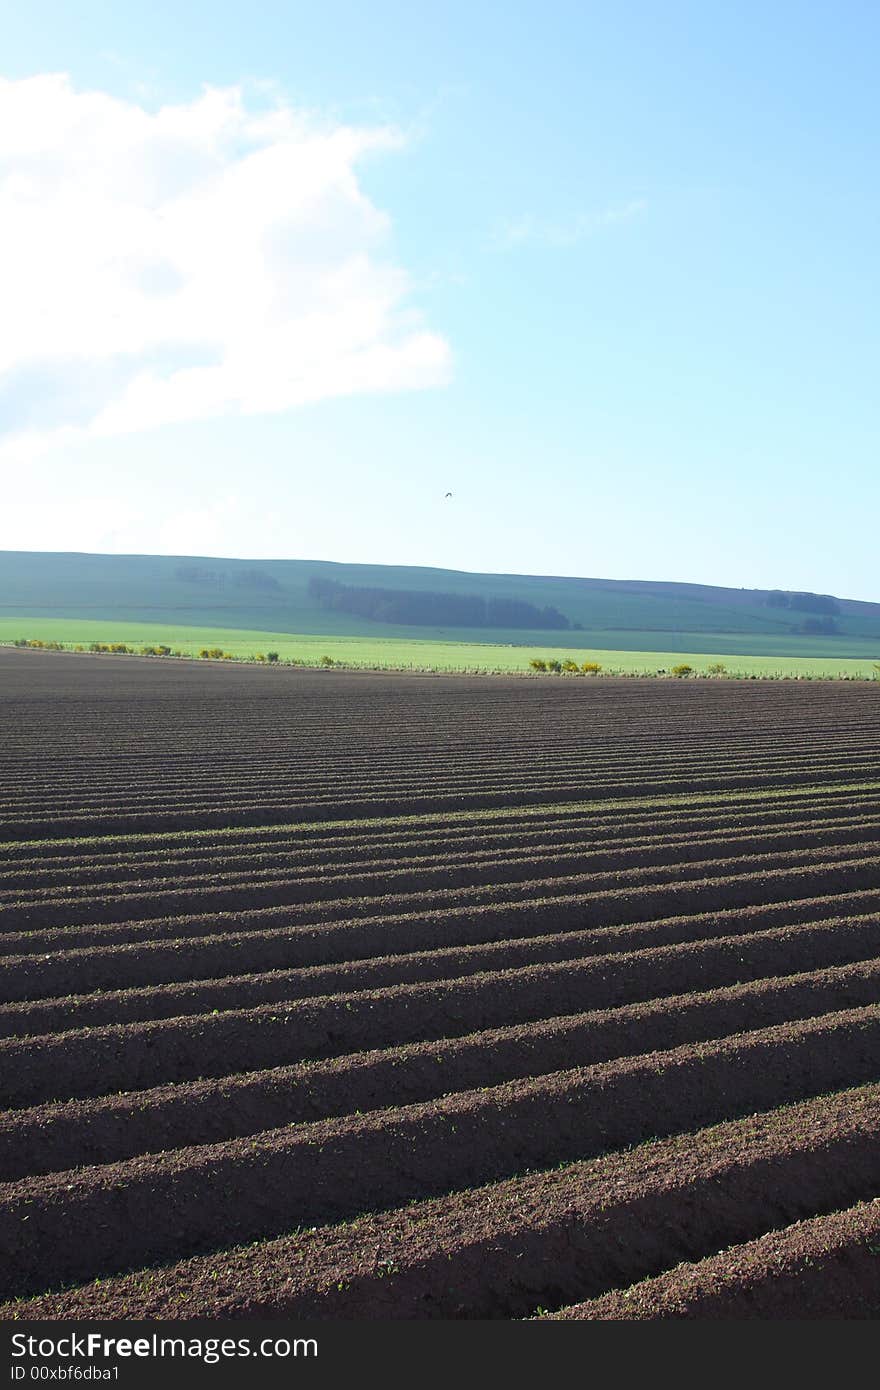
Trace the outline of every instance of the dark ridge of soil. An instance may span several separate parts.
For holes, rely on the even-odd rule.
[[[419,1102],[460,1091],[722,1037],[871,1004],[880,1001],[880,960],[697,994],[683,995],[608,1011],[545,1019],[540,1022],[471,1034],[459,1040],[424,1043],[208,1081],[193,1082],[0,1114],[0,1181],[13,1181],[32,1175],[118,1161],[139,1155],[244,1136],[291,1124]]]
[[[728,878],[736,868],[751,873],[812,866],[819,848],[824,866],[859,864],[880,854],[880,841],[866,839],[864,826],[845,834],[838,833],[838,847],[829,847],[820,836],[806,836],[807,848],[781,848],[764,835],[749,843],[732,842],[723,854],[703,858],[706,847],[696,840],[676,846],[672,863],[667,849],[557,852],[550,854],[484,858],[478,862],[397,864],[368,862],[356,874],[322,866],[264,881],[247,873],[226,886],[218,884],[218,875],[209,876],[203,886],[180,886],[176,879],[159,884],[139,882],[109,895],[70,887],[63,895],[54,890],[22,896],[0,895],[0,929],[5,933],[112,922],[128,915],[144,920],[153,915],[208,913],[249,905],[282,906],[380,896],[426,895],[470,888],[498,890],[510,884],[563,883],[600,893],[648,883],[652,888],[670,882],[703,881],[723,871]]]
[[[880,1315],[880,1197],[849,1209],[799,1222],[695,1263],[682,1265],[646,1282],[562,1310],[552,1316],[560,1320],[619,1320],[672,1319],[755,1320],[877,1319]]]
[[[821,747],[803,731],[789,729],[784,746],[742,732],[726,742],[696,734],[689,740],[669,731],[646,747],[638,738],[593,738],[575,748],[558,739],[536,747],[535,726],[499,744],[492,729],[478,724],[472,732],[483,738],[420,749],[399,750],[342,721],[293,751],[290,747],[272,756],[246,726],[224,731],[233,756],[209,781],[194,779],[190,768],[164,766],[161,782],[143,776],[151,770],[141,739],[127,737],[128,746],[141,757],[119,769],[98,768],[92,781],[85,785],[70,757],[44,770],[44,785],[37,788],[20,765],[5,778],[0,806],[4,813],[30,817],[44,812],[43,788],[50,785],[59,814],[108,814],[134,810],[203,809],[224,795],[237,798],[236,805],[252,805],[269,783],[276,798],[375,797],[385,794],[446,793],[486,789],[514,792],[552,781],[565,788],[587,772],[600,787],[630,775],[636,758],[648,780],[759,771],[767,775],[811,764],[820,774],[841,769],[859,760],[870,765],[877,748],[869,730],[835,729],[836,740]],[[343,746],[349,752],[328,793],[327,768]],[[181,762],[194,749],[181,743]]]
[[[840,874],[842,887],[878,886],[880,842],[859,843],[857,854],[849,844],[840,849],[823,846],[821,863],[816,864],[816,849],[769,853],[603,872],[579,871],[554,875],[536,873],[546,861],[532,856],[515,864],[494,862],[473,868],[384,870],[347,877],[320,873],[310,877],[288,878],[269,883],[246,883],[218,889],[171,889],[77,899],[52,899],[42,904],[9,902],[0,905],[0,931],[7,942],[24,936],[85,925],[113,924],[128,916],[143,921],[177,915],[202,915],[268,907],[296,908],[302,913],[317,904],[340,903],[348,900],[405,902],[415,899],[454,903],[464,895],[473,903],[531,901],[538,892],[586,893],[592,898],[619,893],[661,893],[668,883],[678,891],[693,883],[698,891],[708,883],[746,882],[771,874],[803,877],[812,888],[819,875]]]
[[[631,776],[636,760],[645,779],[652,782],[698,776],[802,770],[809,765],[823,775],[859,763],[870,768],[878,750],[868,729],[835,729],[836,739],[821,746],[802,730],[788,729],[784,746],[740,731],[726,742],[696,733],[688,740],[669,730],[646,746],[643,740],[614,737],[579,739],[577,748],[560,739],[537,746],[535,724],[501,743],[484,719],[473,728],[476,739],[403,751],[344,720],[311,734],[309,742],[268,754],[248,724],[224,732],[232,757],[209,778],[193,778],[191,769],[165,765],[161,782],[143,775],[152,771],[144,742],[128,729],[120,731],[139,760],[118,768],[97,768],[95,777],[85,785],[70,757],[43,771],[60,814],[105,815],[135,811],[204,810],[226,797],[242,808],[254,804],[270,785],[275,800],[374,798],[384,795],[445,794],[483,790],[516,792],[551,783],[566,789],[585,774],[600,788]],[[5,814],[30,818],[44,812],[43,787],[36,787],[20,767],[5,779],[0,807]],[[348,753],[331,786],[325,772],[343,747]],[[180,762],[192,761],[192,741],[180,745]],[[388,713],[379,709],[377,723]]]
[[[650,948],[634,953],[601,956],[582,962],[529,966],[446,981],[392,987],[142,1023],[114,1025],[65,1033],[0,1040],[3,1104],[12,1107],[91,1096],[335,1056],[366,1050],[461,1036],[482,1029],[634,1003],[671,994],[706,990],[784,974],[794,959],[810,969],[850,963],[880,955],[880,917],[839,926],[780,927],[749,936]]]
[[[455,811],[537,806],[551,799],[561,804],[591,800],[606,800],[759,790],[772,791],[803,786],[815,769],[814,762],[796,771],[767,773],[763,771],[676,779],[643,777],[639,779],[602,782],[586,779],[565,788],[553,780],[530,791],[458,792],[445,795],[411,795],[399,797],[361,797],[339,800],[314,796],[307,800],[275,802],[254,797],[253,805],[236,805],[225,799],[210,810],[185,811],[176,807],[150,813],[82,814],[56,818],[3,816],[0,820],[0,836],[5,842],[78,838],[167,831],[256,827],[331,820],[371,819]],[[845,761],[837,768],[822,768],[823,783],[848,785],[857,777],[873,780],[880,776],[880,763],[867,759],[857,767]]]
[[[363,1216],[348,1225],[326,1227],[138,1272],[0,1307],[0,1319],[178,1318],[181,1288],[187,1290],[187,1313],[194,1318],[517,1318],[594,1290],[626,1285],[685,1256],[690,1257],[835,1202],[852,1200],[879,1160],[880,1088],[874,1086],[842,1092],[604,1157],[453,1194],[389,1212]]]
[[[272,776],[248,790],[234,790],[247,784],[247,777],[212,779],[199,807],[193,805],[199,793],[191,790],[188,806],[169,797],[162,808],[134,810],[150,799],[143,787],[131,786],[131,805],[97,810],[86,807],[49,816],[0,804],[0,834],[7,842],[166,831],[170,829],[220,829],[425,814],[440,812],[538,806],[549,800],[561,805],[576,802],[759,790],[772,793],[806,784],[820,776],[824,786],[848,786],[857,780],[876,780],[880,768],[874,747],[846,748],[835,729],[838,746],[831,758],[820,748],[806,749],[781,771],[773,757],[755,760],[745,749],[719,772],[710,770],[714,758],[710,749],[682,752],[676,760],[680,766],[692,763],[684,775],[670,776],[668,769],[652,768],[650,756],[631,755],[622,769],[605,774],[596,759],[596,741],[568,771],[568,781],[557,770],[544,781],[527,765],[536,761],[525,753],[518,781],[527,791],[505,782],[488,787],[485,767],[476,767],[471,775],[472,791],[463,780],[452,790],[423,793],[415,782],[395,795],[387,786],[371,793],[366,782],[360,793],[333,797],[322,793],[328,781],[320,778],[294,796],[281,790],[273,796]],[[430,763],[437,758],[437,740],[442,748],[442,729],[436,729],[433,757],[426,757],[421,785],[431,782]],[[498,737],[498,729],[484,725],[480,732],[485,740]],[[142,758],[143,748],[128,743],[128,756]],[[100,805],[100,792],[96,786],[87,799]],[[399,726],[388,729],[389,738],[399,738]],[[388,713],[371,710],[372,721]],[[169,762],[174,763],[175,750],[168,746]],[[552,728],[552,715],[544,725]]]
[[[668,824],[662,833],[643,825],[639,833],[627,835],[602,833],[595,822],[574,819],[561,828],[485,831],[477,838],[471,830],[456,834],[451,823],[445,835],[409,835],[402,829],[395,836],[330,839],[307,845],[291,840],[289,844],[232,847],[195,854],[166,850],[165,854],[138,852],[133,843],[130,855],[116,855],[111,862],[61,859],[52,865],[19,857],[13,870],[0,868],[0,900],[6,904],[96,897],[101,889],[125,892],[168,887],[200,888],[223,881],[230,885],[269,878],[271,874],[349,873],[359,870],[472,867],[525,860],[527,849],[554,866],[576,855],[601,859],[601,867],[620,868],[626,861],[667,865],[672,851],[679,860],[706,859],[713,848],[723,850],[723,857],[739,857],[772,844],[775,850],[826,847],[830,830],[837,845],[864,844],[868,828],[880,829],[880,817],[862,803],[859,810],[840,807],[835,818],[793,817],[791,811],[752,828],[733,824],[721,829],[701,818],[697,834],[691,818]]]
[[[880,1012],[873,1006],[721,1040],[449,1096],[441,1100],[262,1133],[257,1140],[241,1139],[101,1167],[32,1178],[5,1185],[0,1193],[0,1295],[7,1298],[283,1232],[292,1228],[345,1220],[372,1209],[390,1207],[588,1156],[595,1156],[660,1135],[686,1131],[846,1086],[876,1082],[880,1073]]]
[[[704,885],[701,892],[661,890],[656,893],[538,899],[533,901],[376,916],[382,903],[367,902],[359,920],[350,903],[336,905],[337,912],[308,914],[319,920],[297,925],[291,909],[271,909],[252,918],[247,914],[119,925],[120,933],[153,938],[147,941],[115,941],[116,928],[97,927],[92,934],[99,944],[67,948],[63,932],[19,938],[29,954],[7,957],[3,965],[3,992],[8,1003],[69,994],[72,979],[78,992],[210,978],[225,972],[239,973],[243,951],[252,970],[347,963],[394,955],[422,953],[436,947],[483,945],[575,931],[597,934],[596,954],[603,951],[604,933],[616,928],[615,943],[631,939],[637,950],[646,937],[663,931],[679,942],[732,931],[804,922],[816,917],[839,918],[877,910],[880,891],[854,891],[833,880],[839,873],[824,878],[825,896],[788,896],[789,890],[809,889],[800,876],[784,884],[757,877]],[[880,864],[864,871],[868,881],[880,875]],[[712,900],[728,896],[742,901],[719,905]]]
[[[863,815],[870,822],[880,803],[880,792],[814,789],[808,796],[801,791],[778,795],[769,803],[750,801],[721,804],[717,801],[678,805],[627,803],[601,810],[547,805],[511,816],[503,809],[459,821],[449,816],[353,823],[334,822],[244,830],[228,829],[195,834],[186,830],[160,836],[108,837],[105,841],[59,840],[0,844],[0,864],[16,866],[0,870],[0,878],[28,869],[81,874],[135,860],[169,864],[210,860],[234,852],[272,852],[292,847],[296,852],[335,851],[343,845],[369,854],[379,844],[417,846],[426,841],[484,843],[508,841],[512,844],[543,842],[545,835],[563,836],[582,831],[607,845],[610,836],[641,835],[654,839],[696,826],[701,835],[781,827],[826,825],[832,830],[835,821]]]
[[[468,947],[455,947],[343,964],[229,976],[205,981],[186,982],[25,1001],[0,1006],[0,1039],[178,1017],[189,1014],[344,993],[441,980],[455,980],[495,970],[582,960],[609,953],[609,948],[640,950],[658,944],[652,938],[662,937],[666,946],[699,939],[696,919],[671,919],[632,929],[615,928],[541,936]],[[751,934],[758,922],[753,911],[710,920],[720,935]],[[829,929],[863,925],[867,917],[837,918],[808,924]],[[240,951],[233,962],[237,968],[242,964]]]

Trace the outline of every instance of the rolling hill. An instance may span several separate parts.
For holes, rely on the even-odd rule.
[[[766,655],[855,657],[874,656],[880,643],[880,604],[786,591],[722,588],[702,584],[463,572],[436,568],[347,564],[319,561],[5,551],[0,552],[0,619],[21,619],[23,636],[29,619],[70,618],[306,634],[396,637],[535,645],[676,651],[699,650]]]

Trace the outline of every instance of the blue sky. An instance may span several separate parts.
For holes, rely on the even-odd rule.
[[[878,506],[878,180],[880,10],[864,3],[624,4],[164,3],[31,2],[4,8],[0,86],[0,422],[0,466],[5,474],[0,547],[296,557],[806,589],[880,601],[874,530]]]

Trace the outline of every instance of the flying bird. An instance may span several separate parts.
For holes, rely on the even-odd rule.
[[[445,498],[449,498],[453,496],[453,493],[449,491],[445,493]]]

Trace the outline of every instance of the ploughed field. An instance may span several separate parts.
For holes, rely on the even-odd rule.
[[[0,1006],[0,1318],[458,1318],[871,1317],[880,1313],[880,686],[846,683],[400,677],[55,654],[0,649],[0,939],[4,1002]]]

